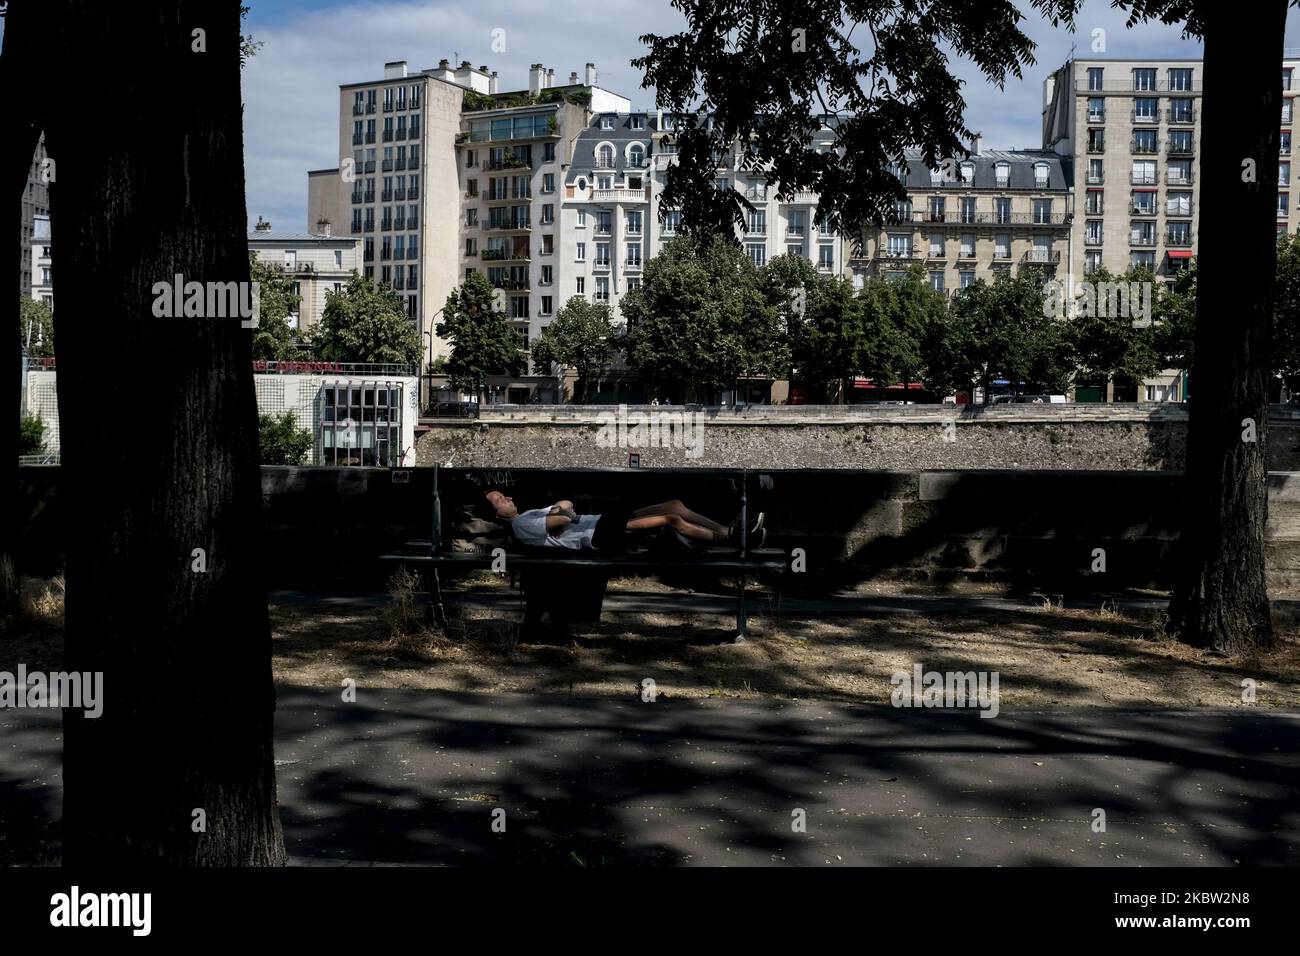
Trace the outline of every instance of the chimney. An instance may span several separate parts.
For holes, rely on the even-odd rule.
[[[450,69],[450,64],[448,59],[444,58],[439,61],[439,70],[446,70]]]
[[[971,149],[972,155],[979,155],[982,151],[982,133],[974,133],[971,142]]]
[[[579,81],[579,77],[577,72],[573,71],[570,75],[569,80],[569,85],[577,85]]]
[[[316,222],[317,234],[325,236],[331,236],[331,223],[329,219],[322,218]]]
[[[553,68],[547,70],[545,88],[550,88],[554,87],[555,81],[555,72]]]
[[[585,86],[595,86],[597,82],[597,73],[595,63],[587,63],[585,66]]]
[[[471,68],[471,62],[467,60],[461,62],[460,69],[467,70]]]
[[[530,66],[529,75],[529,90],[530,94],[537,95],[543,87],[543,79],[545,71],[543,67],[540,63],[535,63]]]
[[[272,225],[270,221],[266,221],[259,215],[258,221],[255,227],[255,231],[260,232],[270,232]]]
[[[498,76],[497,71],[492,71],[489,78],[489,93],[494,94],[498,93]]]
[[[384,79],[402,78],[407,76],[407,61],[389,61],[384,64]]]

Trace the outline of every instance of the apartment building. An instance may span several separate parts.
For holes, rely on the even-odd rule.
[[[918,150],[905,151],[905,164],[896,170],[909,196],[897,206],[891,223],[865,236],[861,254],[849,253],[845,271],[859,288],[867,276],[901,276],[914,265],[923,265],[933,289],[949,294],[979,281],[993,282],[999,274],[1029,268],[1049,279],[1069,255],[1072,194],[1068,163],[1051,151],[986,150],[977,136],[968,156],[955,158],[938,169],[930,169]]]
[[[341,290],[354,274],[360,272],[362,250],[360,237],[332,235],[332,225],[324,221],[318,223],[318,232],[301,234],[277,233],[271,230],[271,224],[260,219],[257,226],[248,236],[249,249],[263,262],[292,280],[294,293],[299,297],[298,310],[289,316],[289,327],[304,334],[319,322],[323,314],[327,292]]]
[[[39,243],[35,235],[37,217],[44,217],[47,227],[50,210],[49,185],[50,173],[45,164],[47,156],[43,133],[34,153],[22,199],[20,243],[21,248],[20,267],[20,293],[25,297],[32,296],[34,275],[39,278],[33,258],[33,246]]]
[[[51,220],[48,215],[37,214],[33,218],[30,255],[31,259],[31,284],[30,295],[32,299],[42,302],[53,310],[52,251]]]
[[[639,285],[645,264],[678,232],[681,211],[661,209],[667,170],[676,160],[672,135],[679,118],[661,111],[595,113],[575,142],[572,161],[564,180],[560,260],[555,278],[559,287],[554,302],[556,309],[575,294],[609,306],[616,320],[621,319],[619,305],[622,295]],[[718,157],[715,185],[720,189],[737,189],[751,206],[736,234],[749,258],[759,267],[775,256],[788,253],[808,257],[821,272],[838,273],[843,265],[842,244],[837,236],[816,222],[817,194],[801,191],[779,201],[776,186],[760,173],[740,170],[733,151]],[[834,148],[829,129],[819,148]]]
[[[570,287],[562,211],[565,172],[594,112],[628,113],[628,99],[598,87],[595,65],[588,63],[582,80],[575,71],[566,85],[555,85],[554,71],[535,63],[530,69],[528,90],[502,94],[486,108],[464,112],[458,147],[462,202],[460,229],[464,275],[480,271],[494,288],[502,290],[506,314],[530,344],[563,304],[564,291]]]
[[[541,307],[542,293],[533,287],[531,264],[548,242],[553,251],[557,237],[546,238],[546,189],[555,190],[570,139],[584,126],[587,108],[628,109],[627,100],[597,87],[595,65],[587,64],[584,80],[572,72],[566,85],[556,85],[555,71],[534,63],[526,90],[500,91],[496,72],[463,61],[457,67],[442,59],[438,67],[413,73],[405,60],[385,63],[383,78],[339,87],[339,167],[308,173],[308,226],[325,220],[361,239],[361,273],[393,287],[405,299],[409,317],[431,338],[430,357],[448,353],[448,345],[433,333],[447,298],[470,270],[506,269],[489,275],[509,293],[507,306],[522,332]],[[485,261],[478,252],[489,249],[492,255]]]

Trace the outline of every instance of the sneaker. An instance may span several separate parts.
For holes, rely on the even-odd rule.
[[[752,535],[757,533],[763,529],[764,525],[765,513],[759,512],[756,519],[750,529],[750,534]]]

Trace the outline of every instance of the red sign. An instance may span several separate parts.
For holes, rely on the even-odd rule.
[[[316,361],[278,361],[254,360],[252,364],[255,373],[318,373],[322,372],[339,373],[343,371],[342,364],[338,362]]]

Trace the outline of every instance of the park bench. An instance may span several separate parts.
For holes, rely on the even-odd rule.
[[[695,573],[738,577],[736,642],[743,642],[748,634],[746,599],[747,580],[750,575],[770,575],[778,582],[788,565],[785,553],[777,548],[749,549],[743,531],[740,548],[700,548],[669,554],[653,549],[630,548],[625,554],[602,554],[598,551],[524,547],[512,540],[488,552],[451,552],[443,543],[444,508],[437,466],[434,466],[431,538],[408,541],[401,549],[379,555],[382,562],[421,569],[429,589],[428,618],[441,627],[447,622],[440,574],[467,570],[503,570],[516,579],[525,599],[525,633],[536,631],[545,614],[557,636],[567,636],[570,621],[599,621],[607,579],[620,573],[654,573],[683,570]],[[748,525],[748,471],[736,476],[742,528]]]

